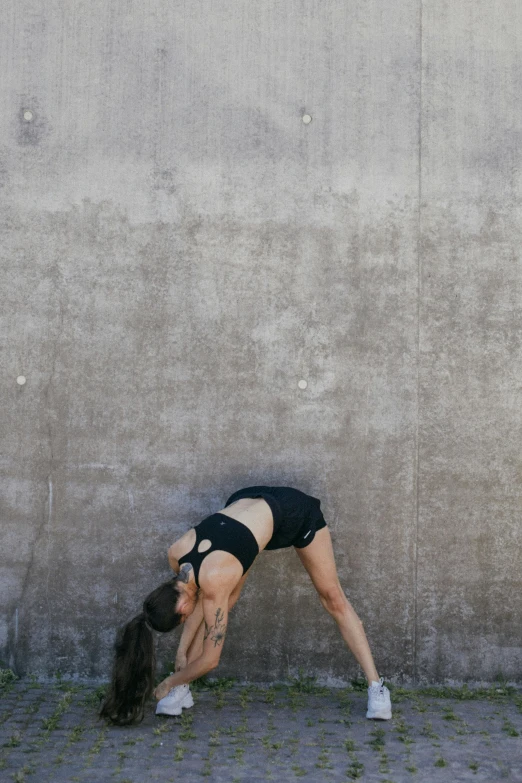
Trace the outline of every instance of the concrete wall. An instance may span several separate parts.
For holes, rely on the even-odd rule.
[[[2,9],[0,130],[2,294],[2,525],[0,657],[21,672],[107,676],[115,628],[138,612],[144,596],[170,574],[165,551],[177,536],[222,505],[231,492],[250,483],[290,484],[319,497],[332,532],[342,584],[366,626],[380,672],[398,680],[433,681],[521,677],[520,563],[522,350],[521,179],[522,10],[518,0],[410,0],[194,1],[7,0]],[[345,681],[358,671],[292,550],[261,554],[234,614],[219,673],[262,681],[303,671]],[[173,658],[177,632],[160,640],[160,659]]]

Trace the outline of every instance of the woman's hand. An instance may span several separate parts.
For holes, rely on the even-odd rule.
[[[158,701],[163,698],[168,694],[172,687],[170,683],[170,677],[168,677],[158,684],[158,685],[154,691],[154,696]]]
[[[187,656],[184,654],[180,654],[179,651],[176,656],[175,665],[175,671],[179,671],[183,669],[187,666]]]

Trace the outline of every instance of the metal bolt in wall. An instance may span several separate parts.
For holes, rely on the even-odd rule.
[[[298,382],[298,387],[301,389],[306,389],[308,385],[307,381],[303,379]]]
[[[303,114],[302,120],[304,124],[308,124],[311,123],[312,119],[312,118],[309,114],[305,114],[304,116]]]
[[[25,120],[29,122],[32,121],[33,117],[33,113],[29,110],[25,110],[23,115],[24,119]]]
[[[17,377],[17,384],[21,386],[25,385],[26,381],[26,377],[22,375],[21,375]]]

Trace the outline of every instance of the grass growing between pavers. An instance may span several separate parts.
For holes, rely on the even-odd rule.
[[[508,778],[516,761],[521,724],[520,692],[505,685],[480,690],[480,695],[470,689],[422,688],[415,690],[392,688],[393,720],[384,723],[365,720],[366,684],[357,680],[345,689],[328,689],[301,675],[286,684],[238,686],[231,678],[204,679],[192,685],[196,707],[175,718],[154,716],[153,700],[144,722],[136,727],[107,727],[96,715],[106,687],[80,686],[57,679],[55,683],[44,685],[33,680],[9,681],[0,690],[0,768],[6,781],[91,781],[95,771],[97,782],[136,783],[162,771],[161,780],[210,781],[255,780],[366,780],[378,783],[456,779],[458,774],[471,776],[477,781]]]

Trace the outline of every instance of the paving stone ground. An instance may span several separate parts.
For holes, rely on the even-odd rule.
[[[291,686],[237,686],[223,680],[194,690],[195,706],[180,717],[155,717],[153,700],[143,722],[135,727],[109,727],[96,716],[101,687],[63,682],[43,685],[33,680],[19,680],[0,691],[0,781],[46,783],[142,783],[146,781],[232,783],[266,781],[361,781],[369,783],[430,783],[462,781],[495,783],[522,782],[522,691],[502,685],[482,691],[481,698],[469,698],[473,693],[456,689],[452,698],[445,689],[395,690],[393,694],[394,715],[392,721],[376,722],[365,719],[366,693],[356,688],[330,689],[316,687],[308,681],[296,681]]]

